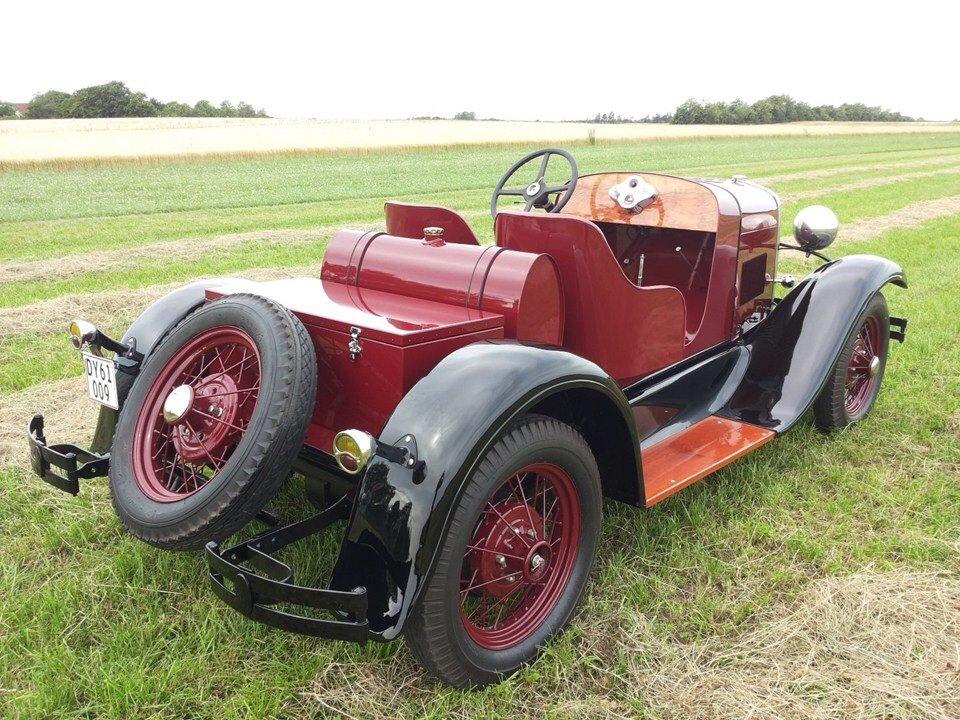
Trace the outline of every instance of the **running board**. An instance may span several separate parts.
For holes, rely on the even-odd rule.
[[[716,416],[710,416],[642,451],[645,505],[649,507],[739,458],[774,438],[774,431],[753,425]]]

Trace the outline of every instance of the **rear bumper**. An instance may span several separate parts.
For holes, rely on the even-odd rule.
[[[284,630],[312,636],[363,643],[372,638],[367,618],[368,594],[365,587],[348,590],[337,590],[297,585],[291,567],[271,554],[349,517],[352,501],[345,495],[320,512],[301,521],[271,529],[223,550],[216,542],[209,542],[204,550],[212,591],[230,607],[249,619]],[[27,432],[33,472],[50,485],[73,495],[79,494],[80,480],[108,475],[110,455],[91,452],[72,444],[48,444],[44,432],[44,417],[38,413],[29,421]],[[314,611],[322,611],[333,618],[294,613],[274,607],[279,604],[298,606]],[[258,517],[266,521],[271,515],[262,512]]]
[[[215,542],[208,543],[205,552],[210,582],[214,593],[229,606],[249,619],[284,630],[312,636],[362,643],[371,638],[367,617],[367,588],[360,587],[347,591],[302,586],[295,583],[292,568],[273,557],[272,553],[318,532],[349,515],[352,502],[345,496],[322,511],[304,520],[267,531],[224,550]],[[273,607],[279,603],[325,611],[337,619],[323,618],[290,612]]]
[[[79,493],[79,481],[107,475],[109,471],[110,453],[100,454],[89,451],[72,444],[48,444],[44,435],[44,420],[42,414],[36,414],[29,420],[27,433],[30,452],[32,470],[45,482],[65,492],[75,495]]]

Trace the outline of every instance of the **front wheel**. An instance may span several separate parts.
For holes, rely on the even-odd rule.
[[[412,652],[428,670],[446,682],[459,687],[476,687],[495,682],[536,657],[543,645],[566,625],[583,592],[593,562],[602,514],[600,478],[596,462],[583,437],[569,426],[547,417],[530,415],[509,430],[486,455],[464,489],[444,539],[436,568],[406,624],[405,635]]]
[[[827,432],[843,428],[864,418],[870,411],[878,395],[884,372],[889,346],[889,312],[884,296],[876,292],[854,324],[854,329],[841,352],[823,389],[814,404],[815,422],[820,430]]]

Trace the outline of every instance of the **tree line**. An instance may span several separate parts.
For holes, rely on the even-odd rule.
[[[876,106],[867,106],[862,103],[845,103],[839,106],[829,105],[813,106],[785,95],[774,95],[759,100],[751,104],[739,99],[728,102],[702,102],[691,98],[684,102],[671,114],[649,116],[639,119],[621,116],[611,112],[598,114],[588,122],[601,123],[616,123],[645,122],[683,124],[764,124],[809,121],[863,121],[904,122],[916,120],[911,117]]]
[[[122,82],[115,81],[83,88],[73,93],[51,90],[34,96],[28,104],[24,117],[31,119],[70,118],[151,117],[269,117],[263,109],[257,109],[245,102],[231,103],[225,100],[217,106],[207,100],[201,100],[192,105],[177,101],[164,102],[131,90]],[[11,104],[0,102],[0,117],[10,117],[16,114]]]

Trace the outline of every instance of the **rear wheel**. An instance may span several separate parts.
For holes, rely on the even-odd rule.
[[[302,323],[285,308],[263,297],[235,294],[209,304],[188,316],[162,341],[146,361],[120,412],[111,457],[110,483],[114,505],[123,524],[136,537],[164,548],[196,549],[209,539],[223,539],[247,523],[280,488],[300,448],[312,411],[316,388],[316,363],[312,343]]]
[[[405,634],[411,650],[428,669],[444,681],[460,687],[481,686],[496,681],[535,658],[542,646],[566,625],[581,596],[593,562],[601,518],[601,491],[597,464],[586,442],[573,428],[544,416],[528,416],[500,439],[467,482],[442,545],[437,565],[406,625]]]
[[[814,403],[815,421],[818,428],[828,432],[842,428],[865,417],[871,410],[879,391],[885,367],[889,345],[889,312],[884,296],[878,292],[872,298],[855,323],[853,334],[849,337],[834,366],[825,387]]]

